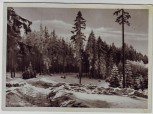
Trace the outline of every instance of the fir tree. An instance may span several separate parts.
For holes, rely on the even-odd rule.
[[[149,88],[148,87],[148,78],[144,78],[143,84],[145,89]]]
[[[123,77],[123,89],[125,86],[125,82],[126,84],[125,77],[125,50],[124,35],[124,31],[125,25],[126,23],[129,27],[130,25],[130,24],[128,20],[130,18],[131,18],[130,14],[123,9],[117,9],[114,13],[115,16],[116,14],[117,18],[115,22],[120,23],[118,24],[122,25],[122,49],[123,55],[122,53],[123,58],[122,62],[123,60],[123,71],[122,69]]]
[[[89,68],[90,71],[90,75],[92,78],[96,78],[95,64],[96,60],[96,41],[95,36],[93,32],[92,30],[89,36],[86,48],[86,51],[88,55],[89,64],[90,66],[89,65],[90,69]]]
[[[113,63],[112,50],[111,46],[109,47],[106,46],[106,54],[105,58],[106,64],[106,71],[105,78],[106,78],[110,77],[112,68],[113,67]]]
[[[97,64],[98,68],[97,67],[98,72],[97,70],[98,74],[97,72],[98,78],[103,78],[104,79],[106,72],[106,67],[105,63],[106,65],[105,58],[106,55],[105,46],[102,40],[101,41],[101,37],[99,36],[96,44],[97,58],[97,62],[98,66]]]
[[[114,65],[112,70],[111,73],[110,83],[109,81],[110,84],[110,87],[119,87],[120,86],[119,82],[120,84],[119,78],[119,74],[118,69],[116,65]]]
[[[129,60],[127,60],[125,66],[125,72],[126,82],[125,87],[131,87],[133,82],[132,75],[132,73],[130,64]]]
[[[78,56],[79,66],[79,82],[81,85],[82,70],[82,60],[83,46],[83,42],[85,39],[84,32],[83,34],[82,29],[85,29],[86,27],[86,23],[85,25],[86,20],[82,17],[82,13],[79,11],[77,15],[75,21],[74,19],[75,22],[73,28],[74,30],[70,32],[74,35],[71,37],[71,40],[75,43],[76,51]]]
[[[133,81],[133,88],[136,90],[140,89],[139,88],[138,78],[135,77]]]
[[[47,40],[49,37],[49,33],[47,27],[45,26],[44,32],[44,36]]]
[[[63,73],[65,73],[65,62],[67,53],[66,50],[67,52],[66,45],[64,39],[62,39],[62,48],[63,52],[62,50],[63,60]]]

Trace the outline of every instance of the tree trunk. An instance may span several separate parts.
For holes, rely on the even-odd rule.
[[[11,78],[13,78],[13,50],[12,49],[10,50],[11,56]]]
[[[124,17],[123,16],[124,10],[122,10],[122,44],[123,58],[123,67],[122,71],[123,75],[123,88],[125,88],[126,87],[125,82],[125,51],[124,47],[125,49],[124,44]]]
[[[80,47],[79,51],[80,57],[80,61],[79,74],[79,83],[81,84],[82,71],[82,53],[81,44],[80,46],[79,49]]]
[[[93,55],[92,66],[93,64],[92,69],[92,78],[95,78],[95,51],[93,52],[94,54],[93,53],[94,57]]]
[[[102,77],[100,75],[100,52],[98,52],[98,78]]]
[[[15,77],[15,75],[16,69],[14,64],[13,70],[14,74],[13,77]]]
[[[65,73],[65,59],[63,55],[63,73]]]
[[[79,83],[81,84],[82,71],[82,57],[81,57],[79,70]]]
[[[41,54],[39,54],[39,64],[40,76],[42,74],[41,65]]]

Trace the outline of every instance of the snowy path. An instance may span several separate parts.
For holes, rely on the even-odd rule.
[[[128,97],[121,96],[111,95],[102,95],[90,94],[78,93],[74,93],[74,94],[77,98],[81,98],[81,99],[86,101],[90,101],[94,104],[93,105],[95,105],[95,103],[102,101],[105,101],[109,108],[146,108],[147,104],[147,100],[142,98],[136,99]],[[101,106],[100,102],[97,107],[101,107]]]
[[[76,105],[73,107],[80,107],[82,104],[82,107],[90,107],[95,108],[93,107],[102,108],[147,108],[147,100],[148,99],[136,97],[138,98],[133,98],[125,96],[113,95],[95,94],[88,92],[91,89],[87,89],[87,85],[83,85],[79,87],[78,85],[72,85],[68,83],[72,81],[72,79],[72,77],[68,77],[65,79],[61,79],[58,75],[57,78],[48,76],[44,76],[40,77],[26,80],[24,80],[20,78],[10,79],[6,82],[12,84],[19,83],[20,87],[7,87],[6,96],[7,104],[5,105],[10,106],[24,106],[28,107],[29,106],[48,107],[55,104],[55,106],[69,106],[69,107],[73,106],[71,102]],[[100,82],[96,84],[98,85],[94,87],[103,86],[105,87],[108,83],[102,83],[103,81]],[[83,82],[88,85],[89,85],[87,80]],[[96,83],[97,80],[94,80],[93,83]],[[48,95],[52,92],[51,96]],[[89,84],[91,80],[89,78]],[[73,80],[77,80],[75,79],[73,79]],[[91,85],[93,85],[92,82]]]

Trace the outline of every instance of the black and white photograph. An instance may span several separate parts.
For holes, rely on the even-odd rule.
[[[57,4],[49,6],[49,2],[47,6],[41,4],[30,6],[30,4],[23,7],[23,5],[14,5],[6,5],[4,9],[4,27],[5,31],[4,38],[6,38],[5,55],[5,65],[3,78],[4,80],[4,91],[3,95],[5,100],[4,102],[6,109],[10,107],[47,107],[51,109],[54,108],[73,108],[77,109],[82,108],[91,109],[140,109],[144,110],[149,108],[148,101],[150,88],[149,85],[149,45],[149,8],[138,6],[134,7],[126,6],[115,6],[95,5],[89,4],[83,6],[67,4],[62,6]]]

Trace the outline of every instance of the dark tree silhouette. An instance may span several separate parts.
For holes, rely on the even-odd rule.
[[[96,76],[95,66],[96,58],[96,39],[93,31],[90,32],[92,33],[90,33],[86,47],[86,51],[89,56],[88,58],[90,67],[89,72],[90,70],[90,76],[93,78],[97,77]]]
[[[8,61],[11,63],[8,65],[12,66],[10,67],[11,73],[11,77],[15,77],[16,66],[17,62],[16,63],[18,55],[18,54],[20,50],[20,44],[19,44],[21,41],[21,36],[20,29],[23,28],[25,33],[31,32],[30,25],[33,23],[28,20],[22,17],[17,14],[16,13],[14,9],[15,8],[9,7],[8,6],[7,13],[7,43],[8,41],[7,46],[7,48],[8,54],[10,58],[10,62],[9,59],[8,59],[7,63]]]
[[[100,69],[101,55],[102,50],[103,52],[102,45],[102,41],[99,35],[97,42],[97,49],[98,63],[98,77],[102,77],[100,75]]]
[[[122,59],[123,63],[123,72],[122,70],[123,74],[123,88],[125,88],[125,82],[126,84],[125,79],[125,51],[124,47],[125,49],[124,42],[124,26],[125,24],[129,26],[130,26],[130,24],[128,20],[128,19],[132,17],[130,15],[127,11],[126,13],[124,9],[117,9],[114,13],[114,15],[118,16],[117,17],[115,22],[119,23],[122,27],[122,45],[123,57],[123,61]]]
[[[78,56],[79,66],[79,82],[81,85],[82,70],[82,60],[83,56],[82,58],[83,48],[83,41],[85,40],[85,36],[83,32],[82,34],[82,29],[85,29],[86,27],[86,23],[85,25],[86,20],[82,17],[82,13],[79,11],[77,15],[75,20],[73,21],[75,22],[73,27],[72,27],[74,30],[70,32],[73,34],[71,38],[71,40],[75,43],[76,51]]]

